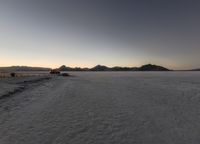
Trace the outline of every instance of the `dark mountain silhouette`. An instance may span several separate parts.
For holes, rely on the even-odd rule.
[[[200,71],[200,69],[196,69],[193,71]]]
[[[51,69],[50,68],[36,67],[21,66],[12,66],[10,67],[0,67],[0,71],[3,72],[9,72],[24,71],[50,71]]]
[[[74,68],[67,67],[64,65],[62,65],[62,66],[58,68],[58,70],[63,71],[70,71]]]
[[[90,69],[92,71],[168,71],[170,70],[164,67],[150,64],[146,64],[148,65],[144,65],[138,68],[136,67],[114,67],[110,68],[106,66],[98,65]]]
[[[191,69],[193,70],[188,70],[191,71],[200,71],[200,69]]]
[[[76,67],[74,68],[68,67],[64,65],[57,69],[60,71],[168,71],[170,70],[166,68],[161,66],[154,65],[148,64],[149,65],[144,65],[138,68],[139,67],[118,67],[120,66],[112,67],[111,68],[103,65],[98,65],[90,69],[88,68],[82,68]]]
[[[62,66],[58,68],[58,70],[63,71],[88,71],[91,69],[87,68],[83,68],[77,67],[74,68],[68,67],[64,65],[62,65]]]
[[[136,67],[123,67],[115,66],[117,67],[112,67],[111,70],[114,71],[137,71],[139,69]]]
[[[111,69],[109,67],[101,65],[98,65],[90,69],[92,71],[109,71]]]
[[[120,67],[118,66],[110,68],[106,66],[98,65],[90,69],[92,71],[135,71],[139,69],[135,67]]]
[[[170,70],[164,67],[150,64],[146,64],[148,65],[144,65],[139,68],[138,71],[168,71]]]
[[[76,67],[74,68],[63,65],[55,70],[62,71],[168,71],[170,70],[164,67],[150,64],[149,64],[139,67],[122,67],[118,66],[114,67],[109,67],[102,65],[98,65],[92,68],[84,68]],[[10,67],[0,67],[0,72],[8,72],[25,71],[48,71],[52,70],[49,68],[37,67],[19,66],[18,66],[14,66]],[[194,71],[200,71],[200,69],[195,69],[197,70],[191,70]]]

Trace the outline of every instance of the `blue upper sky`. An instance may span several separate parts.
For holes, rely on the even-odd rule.
[[[101,64],[109,66],[139,66],[148,63],[153,63],[176,69],[184,69],[200,67],[200,10],[200,0],[0,0],[0,66],[20,65],[57,67],[63,64],[70,66],[91,67],[97,64]]]

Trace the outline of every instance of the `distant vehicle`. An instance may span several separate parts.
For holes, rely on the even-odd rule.
[[[52,69],[50,72],[50,74],[60,74],[61,72],[60,71],[56,69]]]

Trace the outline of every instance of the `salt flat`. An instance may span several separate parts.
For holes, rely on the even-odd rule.
[[[74,77],[53,77],[50,79],[30,85],[22,91],[8,98],[0,100],[0,144],[200,144],[200,138],[200,73],[198,72],[70,72]],[[18,84],[9,82],[4,79],[0,79],[1,91],[9,91],[8,87],[12,84],[17,88]]]

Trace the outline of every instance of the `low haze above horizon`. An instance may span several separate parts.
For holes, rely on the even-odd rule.
[[[73,67],[92,67],[98,64],[109,66],[122,66],[135,67],[150,63],[164,66],[171,69],[187,69],[200,68],[200,11],[200,0],[0,0],[0,66],[7,66],[20,65],[46,67],[56,68],[62,65]]]

